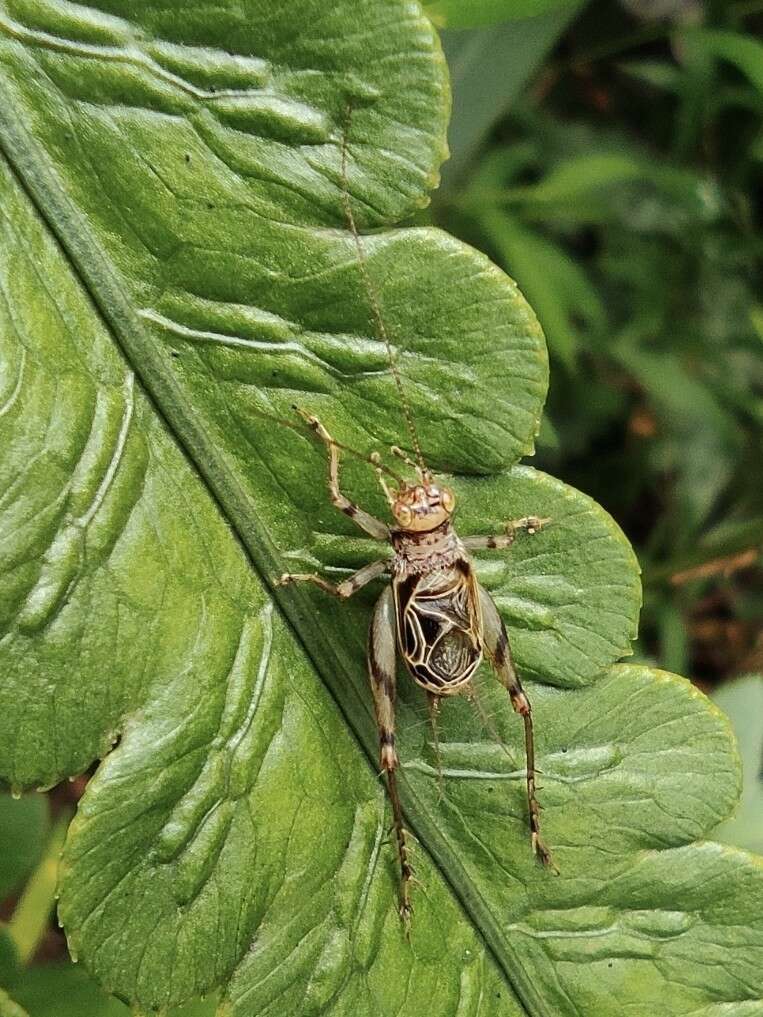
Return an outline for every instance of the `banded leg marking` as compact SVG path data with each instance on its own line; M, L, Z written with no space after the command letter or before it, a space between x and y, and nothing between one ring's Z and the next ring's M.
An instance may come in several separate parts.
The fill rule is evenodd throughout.
M390 540L390 530L387 524L368 513L350 500L341 492L339 484L339 445L332 437L318 418L297 408L297 411L326 446L329 454L329 489L331 501L334 506L354 520L357 525L371 536L379 540Z
M531 705L523 690L513 664L505 626L492 599L486 591L479 587L483 619L483 636L485 652L491 661L497 676L508 692L514 711L522 717L524 725L527 776L526 776L529 823L533 851L543 864L548 865L556 871L551 855L540 836L540 806L536 796L534 738Z
M392 590L388 587L381 595L375 607L369 633L368 650L368 668L379 735L381 768L385 771L389 796L392 807L394 829L397 843L401 874L400 895L400 912L407 934L412 912L410 888L414 873L409 856L407 839L410 835L405 826L401 808L395 772L399 762L395 741L395 709L396 687L395 661L396 643L394 605Z
M552 520L535 516L527 516L517 520L507 522L505 526L505 532L499 535L471 536L462 538L462 542L467 549L472 550L497 549L506 549L514 543L517 533L523 530L532 536Z
M308 582L314 584L324 591L341 599L346 599L384 573L389 568L389 560L381 559L368 564L338 584L333 584L316 573L304 574L284 573L278 581L278 585L288 585L299 582Z

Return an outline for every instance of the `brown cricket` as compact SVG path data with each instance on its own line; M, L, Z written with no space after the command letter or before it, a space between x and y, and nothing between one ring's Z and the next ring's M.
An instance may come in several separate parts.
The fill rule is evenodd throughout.
M532 535L551 520L528 516L506 524L500 535L459 537L454 528L455 493L437 480L426 465L399 374L350 203L346 172L347 150L346 135L342 150L343 197L346 216L355 244L377 332L385 344L417 460L412 460L396 445L390 450L413 470L416 478L409 482L383 464L377 452L366 456L336 441L314 415L297 410L328 450L330 501L374 539L392 544L393 556L369 563L337 585L316 574L283 574L279 583L309 582L344 600L372 581L389 574L392 581L376 602L369 630L367 662L379 736L381 766L386 775L401 869L400 912L406 927L412 911L410 886L413 875L396 777L399 760L395 742L396 659L399 654L413 680L426 691L434 731L441 698L471 693L470 681L485 656L508 693L512 707L524 721L528 818L533 852L545 864L554 866L540 835L540 807L536 796L534 742L531 706L514 668L505 626L491 597L478 583L470 550L509 548L520 530ZM343 449L373 464L396 525L390 526L353 503L339 488L339 455ZM391 489L384 476L394 479L396 487Z

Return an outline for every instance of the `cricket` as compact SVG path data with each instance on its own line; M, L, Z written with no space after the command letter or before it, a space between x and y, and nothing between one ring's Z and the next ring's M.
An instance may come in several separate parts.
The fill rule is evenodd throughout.
M278 584L310 583L343 601L373 581L386 576L392 580L379 597L372 614L367 645L367 665L379 737L380 761L391 806L400 867L400 915L407 933L412 914L411 886L414 876L396 776L399 761L395 737L395 710L398 657L416 684L424 689L437 745L437 718L441 699L459 695L472 696L471 681L484 657L507 692L511 706L524 722L527 816L532 850L541 863L556 869L540 832L540 807L537 797L532 707L516 672L504 623L492 598L478 582L470 552L485 549L509 549L519 533L534 534L552 520L531 516L507 522L500 534L459 537L452 522L457 504L453 490L439 482L426 463L376 291L368 269L366 254L352 208L347 176L347 135L345 131L341 158L344 210L378 338L384 343L411 442L414 459L396 445L389 451L412 472L408 480L385 464L377 451L366 455L334 439L317 417L295 406L307 426L325 446L328 460L328 489L331 502L371 537L392 546L393 555L369 563L337 585L316 574L282 574ZM340 452L363 459L374 469L393 518L392 525L370 514L345 495L340 486Z

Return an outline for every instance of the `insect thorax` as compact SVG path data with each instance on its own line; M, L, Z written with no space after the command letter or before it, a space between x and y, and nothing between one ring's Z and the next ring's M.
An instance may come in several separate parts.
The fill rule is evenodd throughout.
M393 571L398 575L408 574L415 575L448 568L460 560L469 559L466 550L452 527L449 520L434 530L419 533L396 529L392 534L392 542L395 552L393 563Z

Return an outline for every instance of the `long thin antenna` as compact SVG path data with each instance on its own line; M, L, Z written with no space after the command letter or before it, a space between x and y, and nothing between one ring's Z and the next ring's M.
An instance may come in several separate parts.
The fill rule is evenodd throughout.
M395 381L415 454L423 475L429 474L421 449L411 410L404 391L401 377L396 364L396 356L388 335L381 311L379 296L369 273L366 254L356 223L351 204L347 169L348 141L352 107L348 105L345 129L342 138L341 154L342 190L342 198L346 219L357 250L359 267L366 287L377 330L386 347L391 371Z

